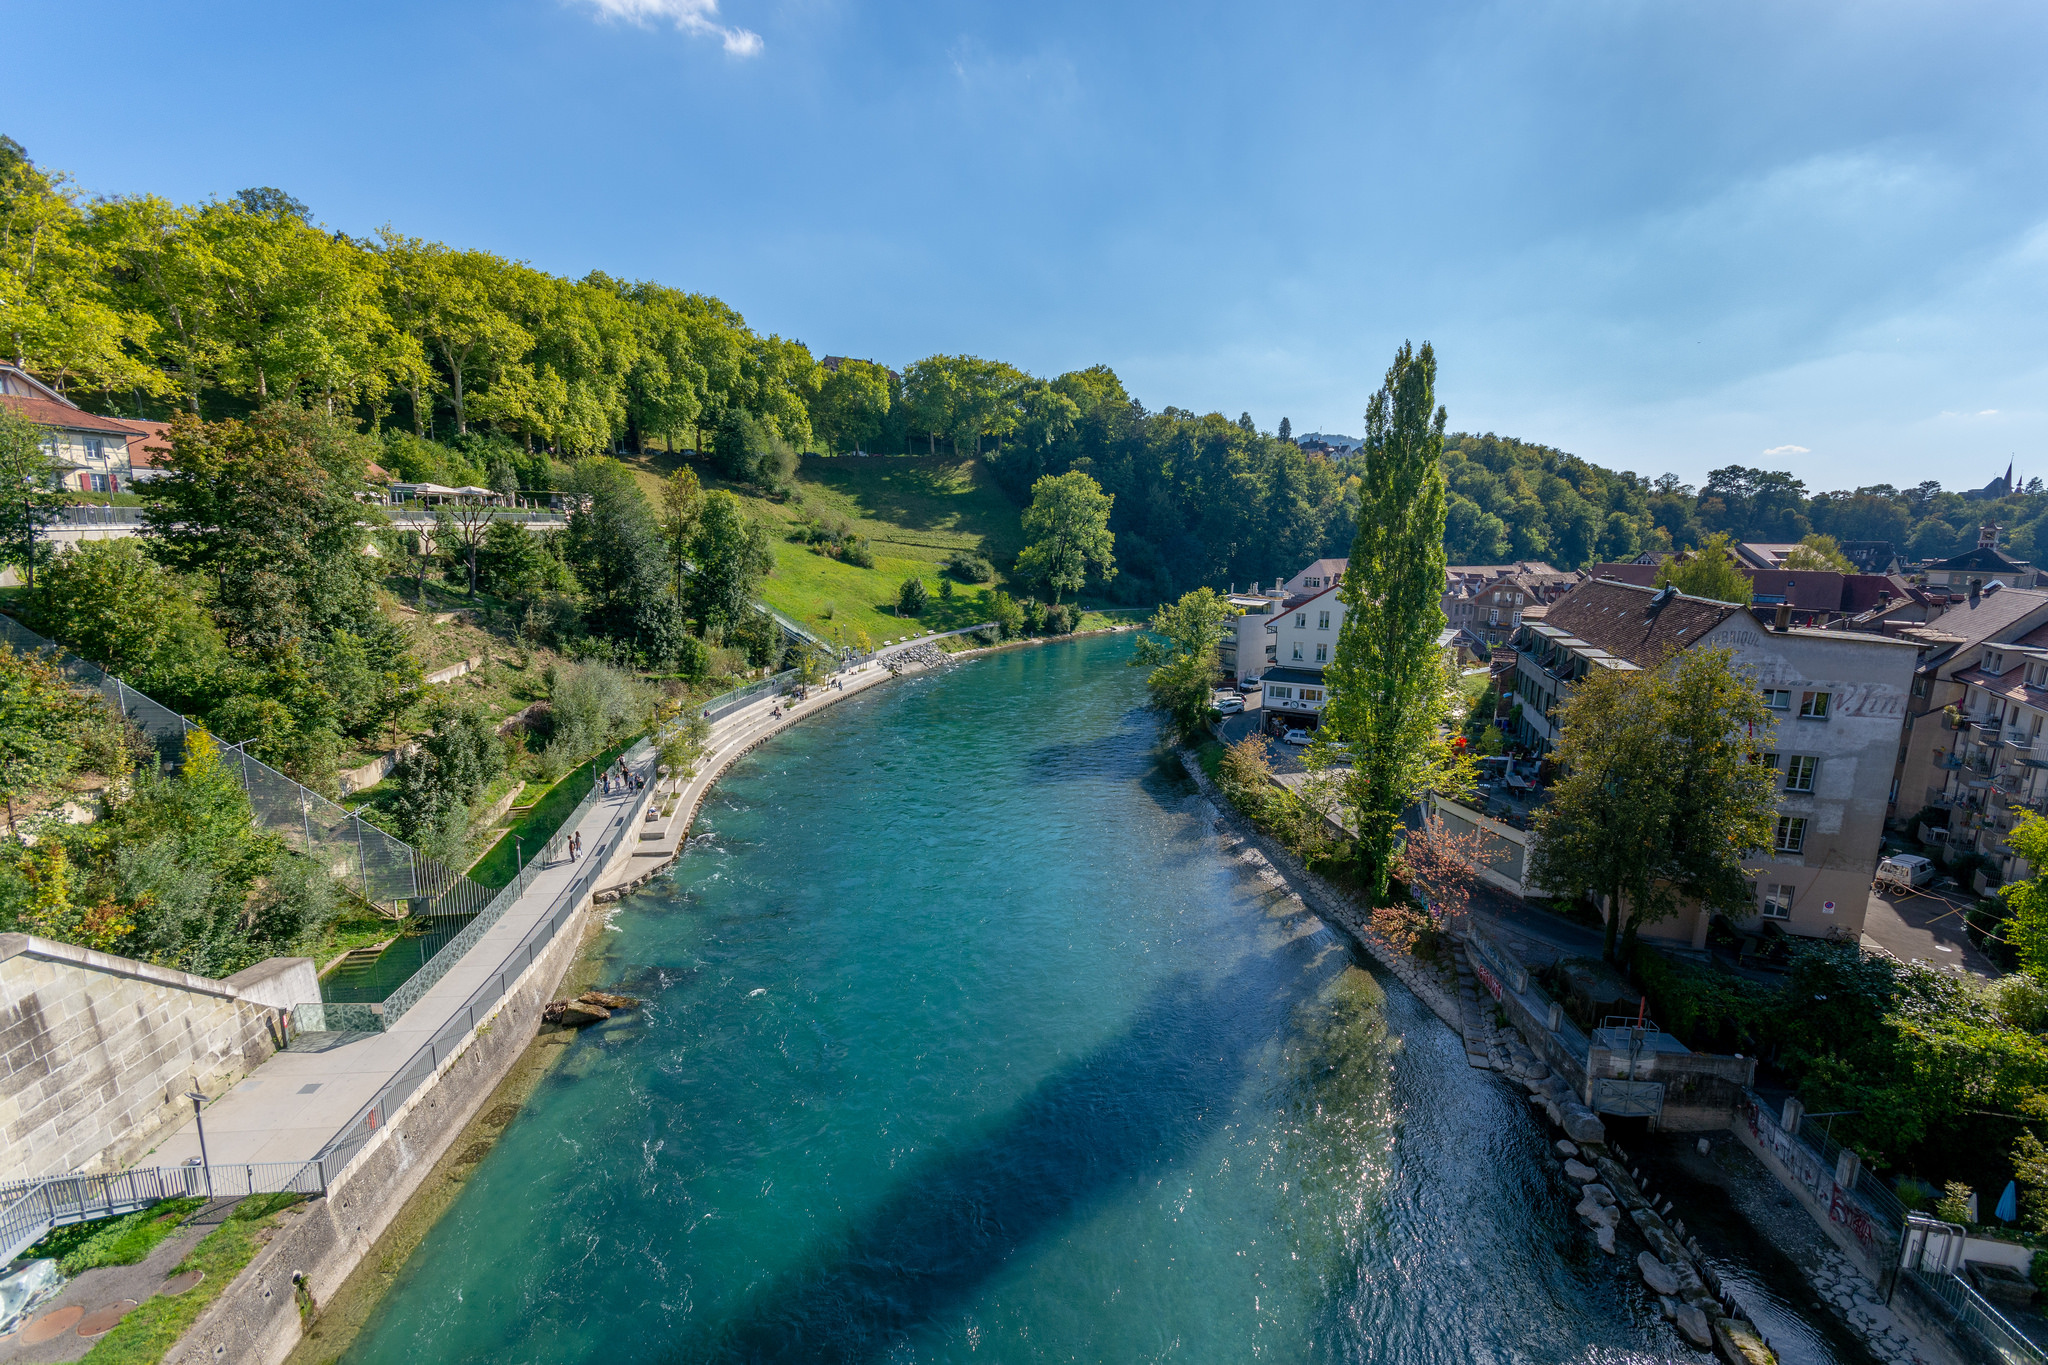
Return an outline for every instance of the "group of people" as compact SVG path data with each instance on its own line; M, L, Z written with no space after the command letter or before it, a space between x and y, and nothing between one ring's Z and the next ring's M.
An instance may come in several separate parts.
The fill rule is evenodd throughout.
M622 758L603 772L599 779L605 796L640 790L645 784L645 777L635 773L628 767Z

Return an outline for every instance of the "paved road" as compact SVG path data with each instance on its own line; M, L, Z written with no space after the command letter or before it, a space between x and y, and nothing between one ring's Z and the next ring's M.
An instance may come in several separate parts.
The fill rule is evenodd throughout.
M1902 960L1922 962L1936 968L1991 979L2002 973L1967 937L1963 915L1973 901L1954 892L1926 893L1900 898L1873 891L1869 898L1863 934L1864 943L1879 946Z

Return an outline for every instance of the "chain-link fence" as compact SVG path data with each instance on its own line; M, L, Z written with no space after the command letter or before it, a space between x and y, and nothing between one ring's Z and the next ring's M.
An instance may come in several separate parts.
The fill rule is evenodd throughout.
M221 743L221 758L236 772L249 799L256 824L283 839L288 847L317 863L364 901L389 907L408 902L415 910L451 914L474 913L488 902L492 893L457 873L417 854L409 845L235 747ZM203 729L113 676L6 617L0 615L0 637L20 651L45 656L73 683L97 691L149 738L166 768L174 770L182 764L187 732Z

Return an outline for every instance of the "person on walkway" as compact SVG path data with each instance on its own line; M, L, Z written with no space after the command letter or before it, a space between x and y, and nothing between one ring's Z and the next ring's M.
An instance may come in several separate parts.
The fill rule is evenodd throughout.
M577 833L572 832L567 842L567 851L570 862L576 861L577 857L579 837Z

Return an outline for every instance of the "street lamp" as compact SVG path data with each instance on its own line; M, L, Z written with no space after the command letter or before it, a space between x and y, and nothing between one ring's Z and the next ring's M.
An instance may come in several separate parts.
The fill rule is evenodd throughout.
M205 1142L201 1106L206 1097L197 1091L185 1092L185 1097L193 1102L195 1118L201 1152L201 1161L209 1200L214 1197L213 1183L211 1179L210 1163Z
M519 836L515 832L513 836L515 843L516 875L523 874L523 845Z

